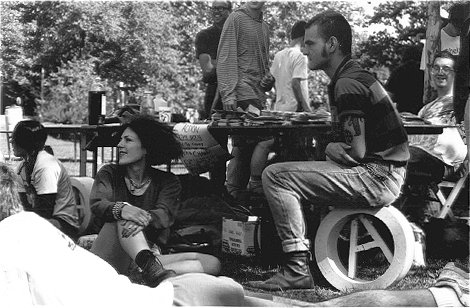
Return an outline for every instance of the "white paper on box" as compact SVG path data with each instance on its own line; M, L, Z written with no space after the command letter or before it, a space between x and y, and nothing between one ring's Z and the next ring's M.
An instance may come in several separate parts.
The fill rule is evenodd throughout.
M250 216L249 221L246 222L223 218L222 243L222 251L243 256L255 256L255 231L257 231L258 243L260 243L260 235L259 218L255 216Z

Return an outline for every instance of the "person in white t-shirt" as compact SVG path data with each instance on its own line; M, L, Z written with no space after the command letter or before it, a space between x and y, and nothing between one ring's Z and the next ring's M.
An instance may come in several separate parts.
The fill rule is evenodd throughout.
M308 81L308 61L306 56L301 52L305 30L306 21L297 21L292 27L290 35L290 41L289 46L276 53L270 71L275 79L275 86L276 100L274 106L274 111L298 112L302 111L307 112L311 112L312 110L309 104ZM248 189L253 192L263 195L263 190L261 180L261 175L266 166L269 154L274 144L274 138L260 142L255 148L250 167L251 171Z
M25 120L19 122L15 127L12 136L12 145L14 155L23 159L18 167L20 196L25 209L36 213L47 220L59 229L75 240L78 238L79 218L76 208L73 190L67 171L60 161L50 154L44 149L47 138L47 133L43 125L34 120Z
M270 70L275 79L276 101L275 100L274 110L279 111L289 111L293 112L300 111L306 111L311 112L311 108L309 104L308 83L308 61L306 56L301 51L305 29L306 21L297 21L292 27L289 46L276 53Z

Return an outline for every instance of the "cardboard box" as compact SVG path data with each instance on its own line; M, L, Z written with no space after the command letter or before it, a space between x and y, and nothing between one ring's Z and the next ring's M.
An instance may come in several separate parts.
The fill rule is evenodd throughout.
M261 242L260 233L260 219L256 216L249 216L247 221L239 221L223 218L222 233L222 251L243 256L255 256L255 231L257 231L257 243L259 246Z

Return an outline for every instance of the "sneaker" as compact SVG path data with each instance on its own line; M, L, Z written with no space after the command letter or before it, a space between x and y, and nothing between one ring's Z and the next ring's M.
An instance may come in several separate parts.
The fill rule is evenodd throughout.
M176 276L176 273L172 270L168 270L164 269L162 263L156 258L151 258L145 265L142 269L142 278L145 284L146 285L153 288L158 286L160 283L169 278Z

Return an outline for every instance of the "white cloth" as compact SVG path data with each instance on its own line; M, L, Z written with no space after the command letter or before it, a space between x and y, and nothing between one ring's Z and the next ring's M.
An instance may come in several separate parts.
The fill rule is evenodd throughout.
M441 30L441 35L440 39L441 43L441 51L447 50L448 51L455 56L458 56L460 52L460 36L451 36L448 34L442 29Z
M308 85L308 66L307 68L308 60L297 47L288 47L276 53L271 68L271 73L275 78L276 101L274 106L274 110L279 111L289 111L296 112L298 103L295 97L292 87L292 79L297 78L301 79L301 90L303 95L307 102L309 102Z
M457 128L455 127L448 128L444 128L442 134L434 135L409 135L409 145L418 147L426 151L430 154L438 158L446 164L455 168L459 166L463 161L467 153L467 148ZM453 96L446 96L444 97L440 97L431 102L426 105L418 112L418 116L436 125L455 125L455 121L453 109Z
M173 300L173 285L169 282L165 282L153 289L145 286L131 283L127 277L120 275L105 261L80 247L51 224L34 213L28 212L23 212L9 217L0 222L0 307L39 305L57 306L96 307L171 307Z
M21 180L19 183L19 192L26 192L30 204L34 205L35 195L53 194L57 194L53 214L54 217L58 217L64 220L76 228L80 228L78 211L76 209L72 186L67 172L64 166L56 158L45 151L39 151L31 176L31 185L33 189L28 189L25 170L23 161L18 167L18 169Z

